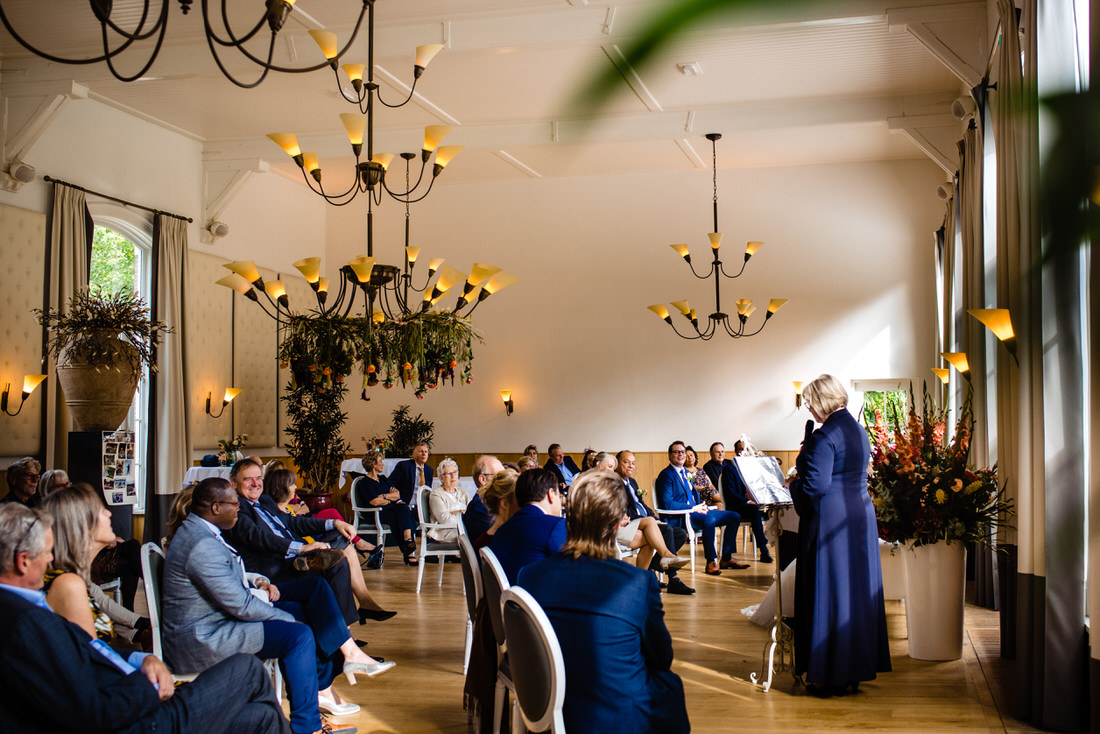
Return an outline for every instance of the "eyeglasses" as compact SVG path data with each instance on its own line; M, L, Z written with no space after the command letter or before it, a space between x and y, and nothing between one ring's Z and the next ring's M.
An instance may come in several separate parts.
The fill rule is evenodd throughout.
M675 449L670 452L670 453L675 455L682 454L686 454L686 450L682 449L677 450Z
M450 472L445 472L440 475L441 477L448 476L458 476L458 472L456 471L448 471Z
M239 506L240 504L239 500L228 500L224 501L216 501L210 504L211 506L215 504L230 505L234 505Z
M22 534L14 547L13 556L13 570L16 570L17 562L17 558L20 551L20 547L27 538L35 526L39 521L39 517L36 513L31 523Z
M28 473L24 475L26 479L30 479L31 481L36 482L39 480L41 475L36 473Z

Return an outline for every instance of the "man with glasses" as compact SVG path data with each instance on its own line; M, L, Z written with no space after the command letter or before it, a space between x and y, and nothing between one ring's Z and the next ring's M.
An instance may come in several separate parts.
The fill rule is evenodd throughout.
M659 473L656 483L656 491L659 495L661 508L668 510L692 510L687 517L694 528L702 530L704 551L707 562L705 573L709 575L720 575L720 569L745 569L750 565L733 559L733 551L736 541L736 534L741 521L740 515L735 512L710 508L701 501L684 467L686 456L686 445L681 441L674 441L668 448L669 465ZM716 530L719 526L725 529L720 563L716 557L715 544ZM683 521L681 517L674 516L669 518L670 524L680 525Z
M548 469L533 469L519 475L516 482L515 497L521 509L499 528L493 536L489 546L497 557L510 583L516 584L520 569L557 552L566 540L565 520L562 516L562 499L558 489L558 477Z
M496 473L503 470L503 465L497 457L490 455L482 455L475 461L472 472L473 478L477 491L468 502L466 510L463 514L463 521L470 539L477 539L493 525L493 518L481 496L482 489L493 481Z
M15 503L0 506L0 643L0 731L32 734L74 730L128 732L201 732L205 734L229 734L233 732L289 732L288 726L260 660L255 655L232 654L191 681L175 688L168 668L156 657L135 651L124 657L49 609L42 589L45 570L53 559L52 519Z
M9 491L7 495L0 499L0 503L17 502L28 507L36 507L40 504L41 498L37 493L37 487L41 472L41 465L37 460L31 457L24 457L9 466L6 475Z

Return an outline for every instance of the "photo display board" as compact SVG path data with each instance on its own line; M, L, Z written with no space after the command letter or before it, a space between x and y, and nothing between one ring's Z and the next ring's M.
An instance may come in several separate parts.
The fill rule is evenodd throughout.
M102 454L102 488L106 502L110 505L133 505L137 503L136 474L134 466L135 438L134 431L103 431L102 438L103 445Z

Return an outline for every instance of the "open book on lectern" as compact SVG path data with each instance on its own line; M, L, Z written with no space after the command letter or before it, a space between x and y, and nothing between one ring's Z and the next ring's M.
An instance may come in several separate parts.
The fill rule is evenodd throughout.
M760 457L737 457L733 459L744 483L750 499L760 505L791 504L792 500L789 489L783 485L784 477L777 460L773 457L767 456Z

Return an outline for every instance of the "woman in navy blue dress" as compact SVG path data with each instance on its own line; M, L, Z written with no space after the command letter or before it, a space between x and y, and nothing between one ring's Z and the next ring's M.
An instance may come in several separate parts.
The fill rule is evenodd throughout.
M823 425L806 438L797 460L799 480L791 489L800 520L795 602L795 668L812 692L827 695L856 691L860 682L874 679L878 673L891 671L886 625L876 519L866 484L870 452L868 435L846 408L848 396L840 382L830 375L822 375L803 389L803 398L815 420Z
M384 463L382 454L376 450L372 449L366 453L363 463L368 472L356 488L356 500L360 506L370 505L381 508L381 521L401 534L398 544L402 551L406 565L414 565L417 561L415 554L416 548L412 533L413 522L410 508L402 501L398 490L386 475L382 474Z
M564 715L566 731L611 734L680 734L690 731L682 681L670 669L673 658L671 639L664 620L657 579L651 572L617 560L614 544L618 529L626 515L626 501L621 479L610 471L596 469L579 474L570 491L570 512L567 518L568 539L559 552L520 570L517 584L530 592L544 609L557 634L562 650L566 676Z

